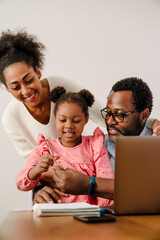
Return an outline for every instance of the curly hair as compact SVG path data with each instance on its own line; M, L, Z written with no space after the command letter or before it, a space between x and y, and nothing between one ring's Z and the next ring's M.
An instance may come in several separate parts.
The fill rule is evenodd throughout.
M91 107L93 104L95 100L94 99L94 95L93 97L92 93L85 89L84 89L77 93L73 92L67 92L66 94L66 89L63 87L57 86L59 87L54 88L51 92L50 97L51 95L51 101L55 103L54 111L54 115L56 115L58 108L59 104L66 102L69 102L76 103L81 107L83 112L84 112L86 118L87 116L88 118L88 107Z
M153 105L153 96L151 91L148 85L142 79L134 77L129 77L131 78L126 78L119 81L115 83L112 87L111 91L117 92L118 91L123 91L128 90L132 92L132 94L135 106L136 106L136 110L140 112L147 108L149 109L150 113L151 113Z
M24 62L28 65L33 67L34 70L36 70L36 66L41 69L43 68L44 55L43 51L45 47L42 43L37 41L37 37L35 35L31 35L26 32L27 31L21 30L15 33L10 30L5 31L7 32L2 32L1 36L0 37L0 82L6 85L5 80L3 74L4 69L10 65L19 62Z

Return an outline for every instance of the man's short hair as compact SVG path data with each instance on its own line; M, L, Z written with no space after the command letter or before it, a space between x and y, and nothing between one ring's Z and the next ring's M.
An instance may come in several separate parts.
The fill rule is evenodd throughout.
M119 91L123 91L128 90L132 92L132 94L135 106L136 106L136 110L141 112L142 111L147 108L148 108L150 113L151 113L153 104L153 96L151 91L148 85L142 79L134 77L129 77L131 78L126 78L119 81L114 84L111 90L112 91L116 92Z

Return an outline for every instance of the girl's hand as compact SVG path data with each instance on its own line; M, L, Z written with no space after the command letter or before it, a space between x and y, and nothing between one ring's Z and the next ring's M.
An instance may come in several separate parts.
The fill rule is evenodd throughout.
M38 173L36 174L40 174L44 172L48 171L49 166L52 166L53 164L53 162L54 156L50 154L45 154L40 157L38 162L36 166L35 167L35 171Z
M31 169L28 174L28 177L32 180L36 180L39 176L41 174L44 172L48 171L49 166L52 166L53 164L53 160L56 159L57 159L57 157L53 155L49 154L45 154L40 157L38 162L36 166Z
M44 185L45 185L49 186L53 188L57 188L57 186L54 180L54 171L53 167L50 167L47 172L43 172L41 175L40 182Z

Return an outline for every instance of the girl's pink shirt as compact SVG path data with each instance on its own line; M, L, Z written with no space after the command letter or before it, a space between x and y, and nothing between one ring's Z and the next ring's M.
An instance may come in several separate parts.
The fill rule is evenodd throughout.
M93 176L103 178L108 178L113 179L114 175L109 161L107 151L104 145L104 133L97 127L92 136L82 136L82 143L79 145L72 148L68 148L63 146L60 142L58 138L54 140L46 140L42 134L39 134L38 139L38 145L31 154L24 168L20 172L16 178L16 183L18 188L23 191L27 191L33 189L37 185L40 180L41 175L35 181L28 179L28 173L30 169L34 166L36 166L40 156L44 154L49 153L48 148L48 143L51 148L54 155L60 155L60 158L56 160L57 164L67 169L72 169L80 172L89 176ZM99 206L103 206L112 205L113 201L107 199L96 197L91 197L87 195L70 195L67 197L61 197L62 203L77 202L86 202L92 204L98 204Z

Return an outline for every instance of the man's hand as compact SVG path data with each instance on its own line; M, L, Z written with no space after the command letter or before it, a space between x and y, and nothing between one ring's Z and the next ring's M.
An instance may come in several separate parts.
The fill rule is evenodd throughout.
M152 125L153 132L152 136L160 136L160 121L156 119L155 119Z
M34 195L33 200L33 204L38 203L61 203L61 196L67 197L69 195L67 194L66 194L55 188L52 188L48 186L46 186L41 188L37 187L37 190L33 193Z
M42 173L40 181L43 185L47 185L53 188L57 188L57 186L54 180L54 171L53 167L50 167L48 171L43 173Z
M54 180L58 188L61 189L62 192L68 193L76 195L80 195L87 194L88 190L88 186L90 179L90 177L86 175L76 171L72 170L63 169L62 167L53 165L54 174Z
M63 169L62 167L58 166L53 166L54 172L54 179L59 189L61 189L62 192L68 193L76 195L83 195L83 194L87 195L88 193L88 187L90 179L90 177L86 175L76 171L72 170ZM114 187L114 179L96 178L95 185L95 196L97 196L110 199L112 200L113 199Z

